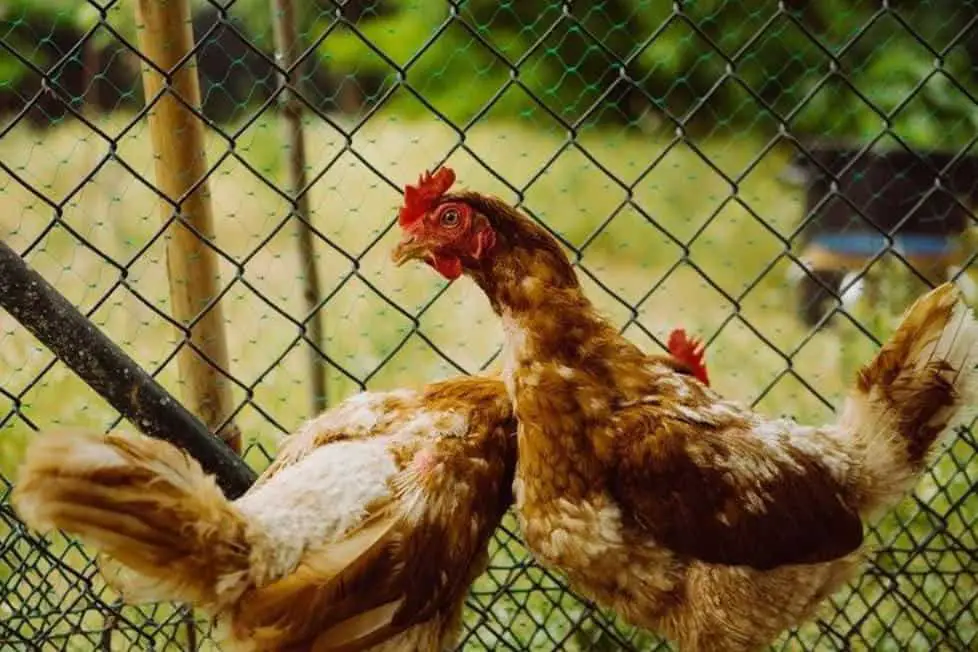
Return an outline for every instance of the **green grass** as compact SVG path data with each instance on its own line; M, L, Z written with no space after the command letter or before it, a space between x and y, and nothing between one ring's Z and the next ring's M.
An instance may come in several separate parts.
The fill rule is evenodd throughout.
M518 189L524 188L523 205L583 252L581 262L610 292L588 278L585 283L593 300L621 325L631 318L661 339L675 325L710 338L711 379L722 394L756 404L761 411L815 422L831 419L831 411L800 380L783 373L787 366L832 404L838 404L853 368L873 354L873 344L846 324L812 337L796 318L786 259L767 269L784 248L776 234L787 235L800 219L803 197L774 180L788 155L746 135L675 144L670 134L635 136L609 130L585 130L570 148L565 133L511 122L486 122L471 129L449 159L462 185L516 201L518 197L483 167L492 168ZM223 302L233 375L245 385L234 390L237 403L251 402L288 430L309 416L305 356L294 325L265 302L301 320L300 268L291 226L273 235L289 204L237 160L222 157L230 145L214 133L207 142L218 244L231 260L222 263L222 283L232 285ZM312 222L337 247L358 259L359 275L409 314L416 314L445 284L421 266L396 270L387 258L395 233L368 247L393 220L400 193L379 179L360 158L402 186L454 148L459 136L445 125L378 116L356 133L348 151L345 137L318 120L308 126ZM154 192L114 161L91 173L108 147L80 125L69 125L41 135L22 126L0 140L0 159L61 208L64 222L127 270L128 285L161 311L169 312L163 240L144 249L162 223ZM350 272L354 265L336 249L321 243L317 249L319 275L331 299L324 309L327 354L350 375L376 389L417 384L458 372L412 332L413 323ZM60 425L105 428L116 413L60 363L34 382L53 356L4 312L0 316L0 387L22 398L21 412L43 429ZM421 331L462 368L476 372L501 344L501 331L484 298L466 279L453 284L419 319ZM57 227L34 246L27 260L74 303L89 310L118 279L118 271ZM177 332L126 289L118 288L94 314L94 321L144 367L156 370L177 346ZM22 251L48 227L56 211L8 175L0 171L0 237ZM890 594L873 606L883 619L860 622L860 639L890 650L897 641L922 646L936 631L913 609ZM549 591L538 591L521 603L515 598L493 602L494 616L515 623L510 640L542 650L553 644L536 629L544 625L552 635L571 627L549 606ZM270 117L244 129L233 149L270 182L283 186L279 125ZM945 457L916 489L941 514L968 493L970 478ZM890 562L926 571L914 605L939 622L952 616L940 575L928 571L934 559L897 554ZM884 544L912 548L912 537L932 532L933 523L909 502L880 525ZM146 179L155 178L146 123L139 123L119 140L117 155ZM0 473L11 480L31 430L16 416L0 432ZM281 431L250 404L236 418L248 441L274 452ZM957 511L947 529L975 548L974 513ZM868 607L856 601L826 615L837 628L858 620ZM336 369L329 369L330 400L339 400L359 387ZM895 322L885 315L862 315L871 332L883 339ZM174 360L158 376L167 389L182 395ZM648 351L659 349L634 323L625 332ZM112 135L123 132L127 117L102 118L100 126ZM670 272L684 251L661 231L688 245L690 261ZM259 471L268 461L258 446L246 457ZM957 620L964 641L975 635L974 619ZM863 595L883 592L880 580L864 579ZM514 582L524 588L534 587L540 578L536 570ZM944 571L966 564L949 555L939 561ZM963 596L976 594L973 579L954 588ZM964 461L972 450L960 442L953 450ZM499 576L487 576L476 585L491 590ZM884 636L883 627L897 622L897 638ZM816 627L804 629L805 641L817 639ZM0 415L14 407L0 396ZM601 166L622 180L624 187L607 176ZM737 301L733 304L701 274ZM713 166L735 180L735 189ZM775 345L773 350L745 322ZM572 637L566 649L584 644ZM918 581L906 575L900 586Z
M633 304L675 264L683 252L634 209L625 207L597 237L593 232L629 195L575 147L563 149L565 137L507 123L476 127L466 135L466 147L518 188L524 186L555 154L557 158L525 194L525 206L577 247L590 240L581 262L628 304ZM650 173L642 177L647 162L667 148L670 140L593 132L579 140L590 155L633 188L632 199L657 224L685 243L716 210L719 215L690 247L692 260L726 291L738 295L781 249L781 245L747 210L729 200L730 186L685 144L673 147ZM152 191L115 163L106 164L88 183L82 183L107 148L83 128L69 126L44 135L23 131L0 140L0 156L45 196L63 204L64 221L114 260L129 267L128 283L161 310L168 311L164 243L159 239L135 261L131 260L156 233L162 220ZM373 387L389 387L455 373L414 336L381 370L377 368L412 328L412 324L356 278L345 281L353 265L331 246L318 246L319 270L326 293L337 291L324 310L327 333L324 349L338 364ZM217 222L217 243L236 261L248 260L241 277L292 317L302 317L294 231L287 227L254 253L286 215L288 203L232 158L217 165L209 180ZM265 371L292 343L298 330L239 281L221 304L227 320L232 374L255 389L255 401L289 429L307 415L302 351L295 349L268 375ZM357 257L393 219L400 193L382 182L350 152L343 152L344 137L318 122L308 130L311 176L336 155L340 156L310 193L314 224L340 248ZM482 296L466 281L457 282L421 319L422 331L465 369L476 370L500 344L500 331ZM438 123L402 123L393 119L372 121L352 140L355 151L399 185L412 180L456 143L456 133ZM732 306L688 266L681 266L638 310L639 322L660 337L675 325L713 336L732 312ZM90 308L118 278L118 272L60 228L54 230L31 253L27 260L77 305ZM95 321L143 365L153 369L171 352L178 338L171 327L121 288L94 314ZM729 323L710 350L719 389L750 401L785 365L745 328ZM41 424L103 425L114 414L58 364L25 398L25 412ZM360 257L360 274L394 302L413 314L444 284L420 266L396 271L387 259L394 232ZM786 234L797 218L800 199L772 181L784 157L773 152L740 185L740 199L778 231ZM742 314L780 345L789 347L803 339L805 331L781 305L791 297L778 265L743 303ZM48 226L55 211L7 176L0 177L0 236L22 250ZM0 381L6 390L19 394L50 356L7 315L0 325ZM238 137L235 150L269 179L282 185L277 124L260 122ZM760 150L760 143L721 141L699 144L715 166L736 175ZM449 160L463 185L517 199L465 151L456 152ZM145 125L139 124L120 141L119 156L147 179L153 180L153 161ZM839 391L835 360L818 354L803 368L826 394ZM776 391L779 409L817 416L826 414L808 397L789 389ZM270 441L276 429L257 413L245 410L239 421L250 436ZM610 294L587 280L592 297L618 321L626 320L631 312ZM356 387L333 373L332 396L341 398ZM173 361L160 376L167 388L180 392ZM221 138L208 139L209 162L228 149ZM221 274L224 285L235 279L234 265L225 261ZM109 133L118 133L126 121L115 117L104 126ZM753 361L749 382L743 378L745 362Z

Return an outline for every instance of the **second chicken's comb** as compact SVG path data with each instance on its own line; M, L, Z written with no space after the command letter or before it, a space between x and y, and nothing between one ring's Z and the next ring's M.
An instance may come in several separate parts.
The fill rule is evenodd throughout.
M423 217L436 203L440 198L453 184L456 178L453 170L447 167L443 167L432 173L426 172L420 176L417 185L406 185L404 193L404 200L399 212L398 222L402 228L409 227Z
M695 377L709 387L709 381L704 361L705 345L700 339L688 337L683 329L675 329L670 334L667 345L670 354L675 358L689 367Z

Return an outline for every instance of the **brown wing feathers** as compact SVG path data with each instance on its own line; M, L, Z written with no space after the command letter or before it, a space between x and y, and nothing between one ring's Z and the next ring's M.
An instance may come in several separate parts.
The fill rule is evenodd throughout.
M841 488L819 460L785 450L790 459L778 463L752 439L733 433L691 432L685 435L669 433L666 425L661 436L633 442L624 453L613 486L614 495L629 514L664 547L704 562L728 565L744 565L763 570L785 565L822 562L835 559L856 550L862 544L863 528L859 515L840 497Z

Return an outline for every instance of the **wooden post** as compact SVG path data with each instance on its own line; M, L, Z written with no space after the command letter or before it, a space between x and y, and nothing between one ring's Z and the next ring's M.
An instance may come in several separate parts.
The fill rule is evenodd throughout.
M303 294L307 315L307 338L318 346L323 344L323 326L320 312L321 294L318 273L315 263L314 237L308 223L310 216L307 192L306 160L302 121L303 108L294 91L299 86L301 67L297 63L300 51L297 35L295 10L293 0L271 0L278 64L289 72L288 76L280 76L280 88L279 101L283 116L284 139L289 149L289 181L293 204L293 214L301 219L296 219L298 252L303 270L304 288ZM328 402L325 369L317 351L310 346L308 361L312 413L317 414L325 409Z
M222 309L219 302L200 314L221 290L217 255L193 231L213 241L214 231L208 184L205 180L191 193L191 188L206 175L202 122L182 102L199 109L201 104L195 57L184 59L193 48L193 39L189 0L138 0L136 4L137 27L140 50L165 76L144 62L141 68L146 103L151 103L162 90L166 91L147 114L154 149L157 187L172 201L182 199L178 208L182 220L174 223L168 235L167 252L171 305L175 318L183 324L190 324L190 340L203 356L187 345L180 351L178 363L187 405L215 433L233 412L230 383L218 368L227 373L229 367ZM236 453L241 451L240 435L236 426L229 421L218 433ZM160 199L163 220L169 219L174 209L170 202Z

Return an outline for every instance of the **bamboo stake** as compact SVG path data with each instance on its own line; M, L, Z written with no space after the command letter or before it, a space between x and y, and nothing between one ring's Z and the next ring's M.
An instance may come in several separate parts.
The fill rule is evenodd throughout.
M283 116L283 131L289 150L289 175L290 191L293 201L293 215L298 218L296 222L300 263L304 271L304 297L307 316L307 331L309 340L319 346L323 345L323 326L320 311L321 293L318 274L315 263L314 238L308 223L310 216L308 195L304 190L307 184L306 169L306 159L302 121L303 106L295 95L294 89L298 88L301 68L297 63L299 52L294 4L292 0L271 0L278 64L289 72L288 76L280 75L280 91L279 100ZM325 409L328 401L324 367L316 350L309 346L308 368L310 383L312 414L317 414Z
M168 237L167 255L171 304L175 318L184 324L190 324L220 292L218 261L215 253L186 225L190 225L204 237L213 240L214 230L208 185L205 180L191 193L191 188L206 175L206 166L202 122L176 96L189 105L199 109L201 102L195 58L191 56L178 69L174 69L193 49L193 37L188 0L137 0L136 13L140 51L168 76L169 80L144 62L141 67L145 98L148 103L165 88L166 92L156 103L148 117L155 158L157 187L171 200L183 199L178 207L185 223L175 222ZM217 302L190 327L190 340L204 356L187 345L180 350L178 364L189 407L214 432L220 428L219 434L236 453L241 451L240 432L230 420L221 428L232 412L231 385L218 369L228 372L229 366L221 305ZM164 220L171 218L173 206L161 199L161 212Z

